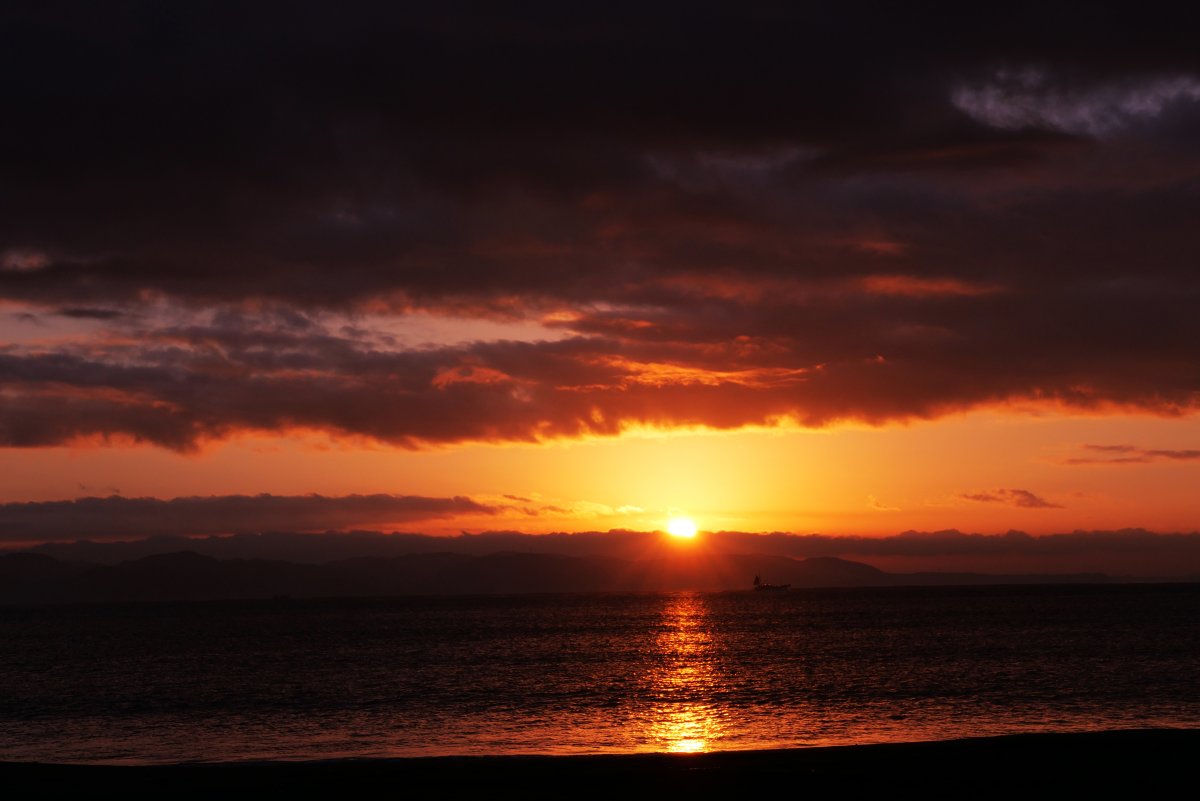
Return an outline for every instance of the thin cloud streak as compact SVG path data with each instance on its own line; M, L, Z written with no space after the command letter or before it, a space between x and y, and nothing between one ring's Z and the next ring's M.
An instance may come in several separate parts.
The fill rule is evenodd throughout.
M990 491L975 493L964 493L959 496L967 500L988 503L999 503L1020 508L1035 509L1058 509L1065 508L1061 505L1051 502L1025 489L998 489Z
M1107 445L1085 444L1082 448L1101 455L1092 457L1072 457L1061 460L1062 465L1112 465L1145 464L1161 461L1187 462L1200 460L1200 449L1159 449L1143 448L1131 445Z
M980 85L959 87L953 94L954 103L970 115L989 125L1009 129L1045 127L1067 132L1103 136L1160 116L1173 105L1184 105L1200 101L1200 77L1193 75L1174 75L1078 88L1062 87L1042 70L1028 67L1016 70L1001 70L988 82Z
M60 501L0 503L0 541L19 542L130 539L147 536L186 536L266 531L314 531L441 519L466 514L496 514L496 508L462 497L440 498L382 494L333 496L311 495L285 496L262 494L170 498L87 497Z

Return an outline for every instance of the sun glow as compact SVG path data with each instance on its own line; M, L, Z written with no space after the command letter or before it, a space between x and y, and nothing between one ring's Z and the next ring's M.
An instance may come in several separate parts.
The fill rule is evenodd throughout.
M697 533L697 525L692 519L685 517L673 517L668 521L667 528L667 532L672 536L683 539L691 539L695 537Z

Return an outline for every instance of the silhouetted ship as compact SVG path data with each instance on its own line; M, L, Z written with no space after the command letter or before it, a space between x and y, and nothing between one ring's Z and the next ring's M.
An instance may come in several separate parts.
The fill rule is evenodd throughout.
M760 576L756 575L753 583L755 591L764 592L779 592L788 590L791 584L771 584L762 582Z

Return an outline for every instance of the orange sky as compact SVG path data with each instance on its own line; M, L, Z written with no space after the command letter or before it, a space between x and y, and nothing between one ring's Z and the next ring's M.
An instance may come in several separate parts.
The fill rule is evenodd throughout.
M378 520L377 527L443 533L509 528L531 532L663 527L670 514L690 515L702 529L877 534L950 528L987 533L1016 529L1034 533L1139 527L1162 531L1190 531L1196 528L1195 486L1200 486L1200 459L1152 458L1137 462L1069 464L1069 460L1113 457L1083 445L1135 445L1142 450L1168 450L1200 439L1200 420L1139 415L1083 416L986 411L903 426L836 426L825 430L763 429L721 433L639 432L616 437L542 444L472 445L415 450L316 435L242 438L210 445L196 453L182 454L148 446L87 446L0 451L1 502L56 500L92 495L171 497L268 493L277 495L383 493L440 497L462 495L504 509L499 515L468 515L417 523ZM1022 490L1044 503L1031 502L1013 490Z
M528 9L506 19L433 6L387 11L361 30L297 12L288 25L240 14L241 33L211 48L207 31L223 29L199 6L150 23L135 12L89 20L23 11L0 57L12 60L0 168L0 543L141 532L216 533L274 527L428 531L660 529L672 514L691 515L702 529L886 535L913 529L1044 533L1139 526L1159 532L1200 530L1194 487L1200 478L1200 64L1186 26L1159 26L1133 36L1102 14L1030 21L1007 10L980 26L977 9L941 29L911 15L831 23L803 8L656 16L640 6L577 14ZM27 67L54 52L54 70Z

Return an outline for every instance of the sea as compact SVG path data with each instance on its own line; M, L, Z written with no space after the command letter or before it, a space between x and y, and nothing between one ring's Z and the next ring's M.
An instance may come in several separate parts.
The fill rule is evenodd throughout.
M0 608L0 760L108 764L480 755L690 752L937 740L1013 733L1200 726L1200 584L1094 585L796 590L779 593L602 594L240 601Z

